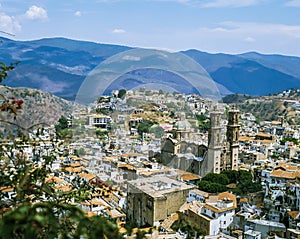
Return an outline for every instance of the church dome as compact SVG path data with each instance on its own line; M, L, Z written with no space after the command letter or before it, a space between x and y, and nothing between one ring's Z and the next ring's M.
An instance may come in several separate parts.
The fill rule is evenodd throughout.
M191 129L191 125L187 120L183 120L181 121L177 121L174 126L175 129L178 130L189 130Z

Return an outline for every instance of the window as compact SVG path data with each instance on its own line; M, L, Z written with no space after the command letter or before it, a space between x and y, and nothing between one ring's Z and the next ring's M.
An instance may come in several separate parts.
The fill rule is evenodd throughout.
M148 197L147 202L147 207L150 209L154 208L153 207L153 201L151 197Z

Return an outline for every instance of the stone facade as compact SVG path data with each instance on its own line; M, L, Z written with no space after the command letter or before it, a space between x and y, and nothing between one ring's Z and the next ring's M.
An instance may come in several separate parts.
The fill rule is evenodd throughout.
M223 131L223 128L221 124L222 114L216 107L210 113L210 117L211 125L208 136L208 141L207 146L203 141L199 139L195 141L191 140L192 135L196 135L196 133L190 131L190 125L185 121L180 121L176 123L172 138L170 136L162 141L161 154L160 162L171 167L183 170L203 176L210 172L219 173L224 170L232 169L233 170L238 170L239 144L239 111L233 106L228 112L228 120L226 133L226 137L222 135Z
M177 211L185 201L188 194L190 190L194 188L194 186L188 185L182 182L177 181L164 176L165 177L152 177L134 180L128 182L127 207L127 216L129 220L135 223L137 227L145 226L149 226L158 225L158 222L163 220L173 213L177 212Z

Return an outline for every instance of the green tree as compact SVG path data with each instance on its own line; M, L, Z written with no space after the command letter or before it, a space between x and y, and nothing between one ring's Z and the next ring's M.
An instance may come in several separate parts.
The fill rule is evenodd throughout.
M120 89L122 90L119 90L118 94L118 98L123 99L125 98L126 94L127 93L125 89Z
M216 183L220 184L225 185L229 184L229 180L227 176L223 174L208 173L205 177L202 178L202 180L214 183Z
M186 239L187 238L190 239L199 238L200 236L204 236L205 234L204 230L197 226L194 226L192 225L190 220L184 221L183 220L178 222L177 222L172 225L172 229L176 231L180 231L179 230L187 235Z
M232 183L237 183L239 179L239 172L235 170L224 170L226 171L222 171L221 174L226 176L228 178L229 182L229 184Z
M222 192L228 190L226 186L227 185L231 183L233 183L237 184L237 188L233 189L229 189L235 193L239 195L244 195L248 193L258 192L262 190L262 185L257 183L253 182L253 176L250 171L242 170L238 171L230 170L226 170L221 172L221 174L209 173L198 182L197 185L199 189L207 192L214 193Z
M56 132L60 132L60 131L68 128L68 120L65 116L61 116L59 120L58 121L58 122L55 126Z
M97 129L96 132L95 131L97 137L101 139L106 139L108 135L108 131L104 130L106 131L99 129Z
M196 115L196 118L198 122L198 125L200 129L201 130L205 132L208 131L209 127L210 129L210 121L208 117L203 114L200 114Z
M68 126L68 120L65 116L61 116L56 125L55 124L56 133L58 137L58 138L68 140L72 138L73 136L73 132Z
M238 173L239 173L238 180L239 184L241 182L250 182L248 181L252 182L253 180L253 174L252 176L251 172L244 170L239 170Z
M200 190L211 193L216 193L223 192L227 190L227 187L224 185L217 183L207 181L203 180L202 180L198 182L197 185Z
M86 155L86 152L84 148L78 148L80 149L75 149L74 151L74 155L78 156L78 157Z
M149 132L154 134L156 138L161 138L164 134L165 133L164 129L160 126L156 125L158 126L152 126L149 131Z
M146 121L143 121L138 124L138 128L137 128L139 135L142 135L144 133L149 133L151 127L154 123L153 122L149 120L144 120Z
M14 69L18 64L19 62L8 64L10 65L6 65L4 62L0 62L0 83L8 77L8 73Z
M299 145L297 144L299 143L297 139L292 137L287 137L289 138L285 138L280 141L280 144L283 145L287 142L291 142L295 144L295 145Z

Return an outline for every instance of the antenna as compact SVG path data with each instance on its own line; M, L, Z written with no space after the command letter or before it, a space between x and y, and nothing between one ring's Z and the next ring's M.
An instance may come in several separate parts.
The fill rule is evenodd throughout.
M1 33L11 36L16 36L14 34L3 31L0 30L0 34Z

